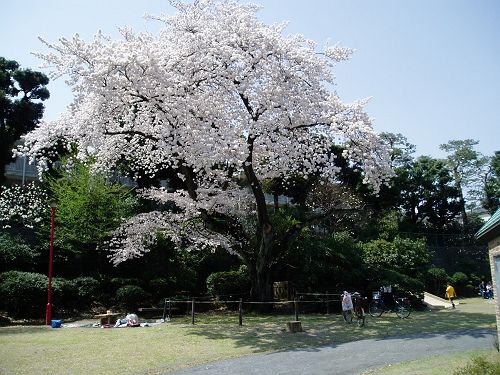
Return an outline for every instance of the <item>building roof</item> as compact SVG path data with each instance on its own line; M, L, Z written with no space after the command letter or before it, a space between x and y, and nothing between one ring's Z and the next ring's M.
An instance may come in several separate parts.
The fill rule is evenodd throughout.
M492 239L500 236L500 207L478 231L475 236L479 240L484 240L488 241Z

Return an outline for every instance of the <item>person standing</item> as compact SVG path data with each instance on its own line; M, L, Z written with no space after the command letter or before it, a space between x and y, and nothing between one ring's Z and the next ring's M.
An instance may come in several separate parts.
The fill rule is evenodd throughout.
M484 298L488 299L491 298L492 300L493 296L493 287L491 281L488 281L487 285L486 286L485 294Z
M345 322L349 324L352 319L352 314L353 304L351 294L346 291L345 290L341 297L342 313Z
M456 298L456 293L454 287L448 281L445 295L447 299L448 298L452 305L452 308L455 309L454 298Z
M486 286L484 280L479 284L479 292L481 296L481 297L486 298L485 294L486 292Z

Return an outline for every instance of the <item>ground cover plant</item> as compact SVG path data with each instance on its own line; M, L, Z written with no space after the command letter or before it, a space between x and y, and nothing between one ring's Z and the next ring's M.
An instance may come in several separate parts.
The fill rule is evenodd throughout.
M285 331L285 322L294 319L293 315L268 315L244 314L242 327L238 325L238 315L234 313L208 313L196 315L195 325L191 325L190 317L176 317L170 322L150 327L122 329L75 328L54 329L43 326L13 326L0 328L0 367L5 374L86 374L90 373L111 374L143 373L155 374L218 360L259 353L302 347L315 347L325 345L336 345L343 342L377 337L381 338L416 333L434 334L456 330L495 327L494 306L490 301L476 299L463 299L456 310L447 310L415 312L407 319L398 319L395 314L385 314L380 318L368 317L366 327L344 324L339 314L328 314L300 315L304 332L293 334Z

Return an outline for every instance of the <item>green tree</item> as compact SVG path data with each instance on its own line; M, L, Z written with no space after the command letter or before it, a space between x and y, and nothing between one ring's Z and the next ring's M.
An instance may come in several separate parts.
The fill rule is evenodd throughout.
M489 211L492 215L500 206L500 151L496 151L494 156L491 159L489 167L489 172L485 179L484 194L484 198L482 202L483 207Z
M59 246L72 251L93 251L97 249L106 264L105 255L101 254L100 245L111 236L112 232L117 228L123 219L129 217L137 207L137 202L130 189L118 183L111 182L105 175L91 172L91 166L82 162L68 159L59 170L60 175L56 177L51 177L47 179L48 186L58 203L56 219L57 233L56 239Z
M393 183L397 190L397 205L403 209L405 213L405 221L415 226L430 226L436 229L442 229L448 226L460 213L460 193L455 185L452 171L448 167L445 161L432 158L428 156L422 156L409 164L407 168L399 168Z
M48 84L49 80L45 74L27 69L21 69L16 61L10 60L0 57L0 185L5 179L5 165L12 161L12 150L22 135L34 129L43 115L44 110L44 106L41 102L49 98L49 91L45 86Z
M464 140L452 140L445 144L440 145L440 148L448 154L447 159L448 166L452 170L456 189L459 194L459 200L463 224L467 227L468 218L466 208L472 209L478 206L484 190L483 189L482 181L488 161L489 160L473 148L480 142L470 139Z
M382 132L380 136L382 140L391 151L391 160L393 168L404 167L414 159L412 155L416 150L415 145L409 143L406 137L399 133Z
M427 266L430 258L425 241L420 239L412 240L397 236L391 241L383 239L373 240L363 244L363 256L364 262L372 268L379 269L384 269L388 268L409 276L415 276Z

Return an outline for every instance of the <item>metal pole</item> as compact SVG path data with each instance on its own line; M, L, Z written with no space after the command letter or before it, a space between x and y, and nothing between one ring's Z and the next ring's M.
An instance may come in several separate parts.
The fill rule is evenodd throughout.
M195 302L193 298L191 305L192 322L193 326L195 323Z
M50 228L49 249L49 260L48 283L48 301L46 307L46 315L45 324L50 326L52 318L52 281L53 259L53 249L54 239L55 217L56 205L52 203L51 208L51 224Z
M168 319L171 320L171 301L169 298L168 303Z
M239 324L241 327L242 323L242 298L240 298L239 303Z

